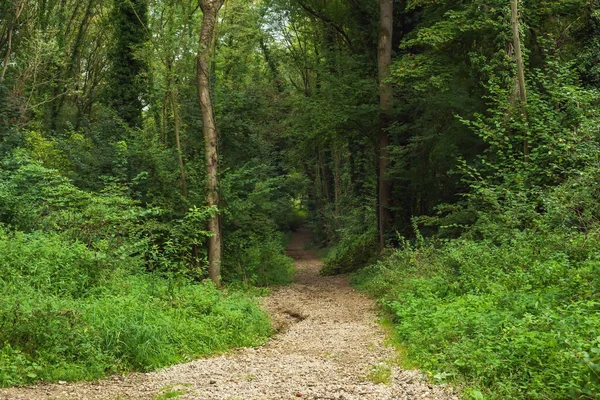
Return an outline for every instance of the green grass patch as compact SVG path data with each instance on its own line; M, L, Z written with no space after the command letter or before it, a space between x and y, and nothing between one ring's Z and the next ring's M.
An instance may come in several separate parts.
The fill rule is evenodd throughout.
M245 292L231 290L219 291L210 283L196 284L184 278L168 278L163 274L147 273L130 257L120 260L105 260L101 254L80 243L74 243L57 234L43 233L8 233L0 232L0 386L24 385L39 381L76 380L94 379L110 373L133 370L146 371L236 347L251 346L263 343L271 333L269 318L257 305L253 297Z
M381 384L390 385L392 381L392 374L391 367L386 364L379 363L371 366L371 369L365 378L375 384Z
M178 384L176 385L169 385L162 388L161 389L158 394L153 397L153 400L160 400L177 399L184 395L186 395L189 391L190 384Z

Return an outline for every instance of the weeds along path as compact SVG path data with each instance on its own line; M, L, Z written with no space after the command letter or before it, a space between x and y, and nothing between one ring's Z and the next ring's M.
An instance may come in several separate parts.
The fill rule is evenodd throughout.
M268 399L371 399L375 400L398 399L459 399L450 388L427 384L418 372L403 370L395 366L396 350L385 345L385 333L377 323L377 315L374 302L350 287L347 276L321 277L319 273L322 263L311 250L305 250L311 236L307 230L301 230L293 236L287 253L296 260L297 282L287 287L275 288L271 296L265 299L265 306L272 316L278 333L269 343L259 348L237 350L232 353L182 364L147 374L136 374L90 383L40 385L28 388L0 389L0 399L164 399L168 398L233 400Z

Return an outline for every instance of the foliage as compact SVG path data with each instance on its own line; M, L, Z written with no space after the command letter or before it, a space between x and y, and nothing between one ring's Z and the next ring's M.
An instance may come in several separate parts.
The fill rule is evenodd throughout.
M377 235L373 229L360 234L354 235L344 235L342 239L334 247L330 249L325 260L325 264L320 273L324 275L332 275L353 272L360 268L373 263L378 257Z
M293 278L292 260L283 254L287 234L306 222L314 232L316 245L330 248L323 273L345 273L383 259L368 272L369 291L384 298L408 346L427 369L475 384L472 396L574 396L593 397L598 384L584 372L596 369L598 341L591 333L596 292L576 276L593 279L598 212L598 164L599 10L592 0L531 0L517 3L527 90L527 104L519 102L509 2L502 0L469 2L417 0L394 2L393 66L389 81L395 89L389 136L392 229L385 238L390 248L380 254L376 239L380 121L377 76L378 2L302 0L229 0L223 8L211 57L211 79L219 137L219 206L206 209L202 124L195 81L201 11L196 0L118 0L16 0L0 5L0 216L7 278L0 283L9 286L0 314L13 310L23 323L4 334L0 370L12 382L33 381L42 367L50 380L52 364L65 376L84 377L123 368L146 368L180 359L184 353L171 352L186 317L208 332L217 328L172 299L214 298L215 319L247 301L217 293L205 284L206 219L218 213L223 223L223 278L233 286L288 284ZM40 359L17 338L30 338L39 331ZM135 354L115 339L149 343ZM69 341L43 329L73 329ZM148 315L138 297L162 311ZM202 353L200 343L181 346L192 354ZM90 365L76 364L74 347ZM21 279L26 283L23 293L13 290ZM527 395L518 375L533 389ZM566 322L578 327L567 333ZM234 307L220 311L220 303Z
M549 63L546 70L533 70L526 116L506 100L506 93L500 86L488 87L490 105L487 115L477 115L471 120L462 119L487 145L486 151L471 163L459 163L463 179L469 188L461 203L441 208L439 217L415 218L416 240L403 239L401 247L382 261L360 272L355 278L358 285L381 299L385 309L393 315L396 332L414 361L437 379L459 381L472 387L473 396L496 398L566 399L573 398L597 398L600 394L598 320L598 239L600 196L597 189L598 163L598 132L597 93L580 85L568 64ZM439 234L425 240L418 231L418 222L433 227ZM526 140L531 150L525 158L521 149Z
M226 229L224 254L224 279L232 281L238 280L255 285L290 284L293 279L294 272L292 259L282 254L286 244L280 231L294 228L294 211L292 199L295 182L292 176L274 176L266 165L251 166L247 165L237 171L226 174L222 182L224 203L227 207L224 216L224 225Z
M0 217L5 226L0 233L1 280L0 285L0 386L30 383L40 380L93 379L112 372L131 370L148 370L234 347L254 345L263 341L270 333L270 321L247 294L233 292L228 294L219 292L210 284L193 282L204 276L203 249L194 254L193 246L201 246L207 234L204 228L208 215L216 210L193 208L179 220L165 221L170 215L158 208L144 208L126 196L127 190L115 184L98 194L77 189L68 179L30 159L25 152L3 159L3 171L0 177Z
M202 276L202 270L195 272L187 266L204 267L202 253L192 254L193 247L202 244L207 235L204 226L209 214L215 210L194 208L180 219L165 222L171 215L157 208L143 208L126 195L127 191L119 185L112 185L99 194L82 191L74 186L68 178L63 177L57 172L30 160L26 153L17 153L15 157L8 157L3 162L3 172L0 177L0 221L18 230L29 232L41 230L48 232L60 232L69 239L87 245L90 249L105 252L109 259L121 259L130 257L144 261L148 270L170 273L182 273L197 277Z
M144 59L135 52L140 52L148 39L148 5L146 0L114 0L112 11L111 20L115 28L114 36L115 40L109 55L112 63L109 75L109 83L107 87L107 102L118 114L121 119L131 127L142 127L142 102L146 89L147 71L148 67Z
M543 235L531 231L512 234L513 238L498 245L489 240L481 241L460 240L439 244L428 242L420 246L406 245L384 261L361 272L355 279L359 286L383 299L384 308L393 314L398 336L407 347L410 357L439 380L464 380L491 398L524 398L541 399L596 398L600 393L599 344L597 335L599 298L597 238L591 239L584 244L574 235L549 234Z
M17 385L43 380L49 381L97 378L107 373L130 370L148 370L234 347L255 345L263 341L270 332L270 321L251 299L241 293L220 293L210 283L194 284L185 278L147 273L138 258L111 259L106 253L91 249L82 243L73 243L62 234L37 232L28 234L3 230L0 234L0 250L3 278L0 282L0 386Z

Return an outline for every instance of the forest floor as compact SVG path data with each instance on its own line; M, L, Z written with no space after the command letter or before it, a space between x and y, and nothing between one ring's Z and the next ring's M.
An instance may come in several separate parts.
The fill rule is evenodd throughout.
M262 347L236 350L228 354L198 360L149 373L137 373L94 382L46 384L22 388L0 389L0 399L153 399L157 400L173 398L186 399L244 400L257 399L370 399L374 400L399 399L459 399L451 387L430 385L420 372L398 368L398 352L386 344L386 334L377 321L377 308L373 301L350 287L348 276L321 277L319 273L322 263L314 252L307 249L311 234L304 229L293 235L287 254L294 258L297 271L296 282L290 286L274 288L272 294L264 299L265 306L271 315L278 332L274 338Z

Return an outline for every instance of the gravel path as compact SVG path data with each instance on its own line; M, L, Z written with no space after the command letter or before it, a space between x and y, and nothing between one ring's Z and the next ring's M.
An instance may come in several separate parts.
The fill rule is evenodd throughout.
M274 339L261 348L235 350L229 354L178 365L148 374L134 374L91 383L53 384L22 388L0 389L0 399L164 399L168 398L229 400L288 399L367 399L371 400L404 399L432 399L447 400L460 398L451 388L429 385L418 372L398 369L392 361L397 357L394 349L385 345L385 334L377 322L377 313L373 301L352 289L346 276L322 277L317 274L322 265L314 253L304 248L310 239L308 231L300 231L294 235L287 253L296 260L297 282L288 287L276 288L264 302L273 319L278 332ZM376 377L389 382L376 384Z

